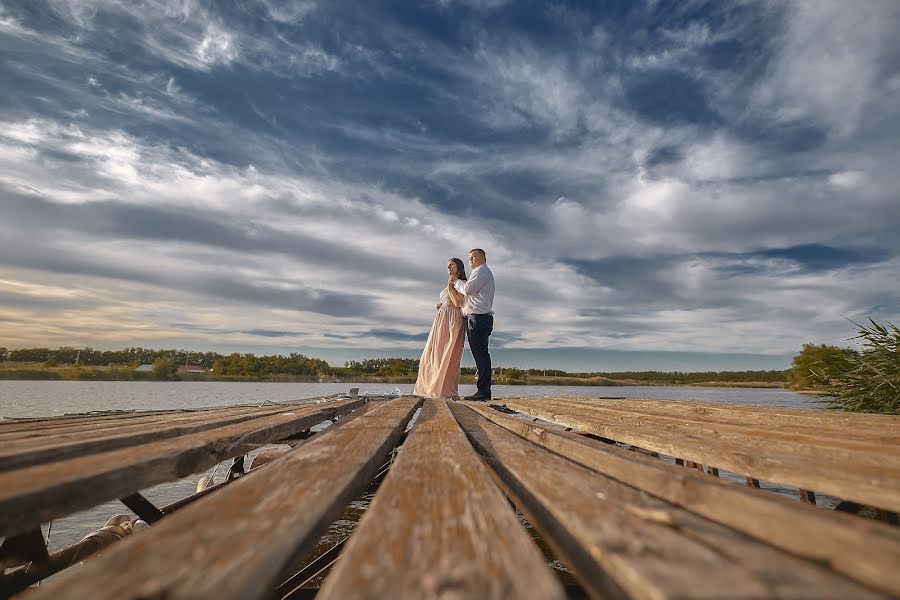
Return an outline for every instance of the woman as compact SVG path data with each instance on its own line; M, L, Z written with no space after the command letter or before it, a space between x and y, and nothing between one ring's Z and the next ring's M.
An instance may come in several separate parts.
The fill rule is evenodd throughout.
M448 284L441 292L433 325L420 360L417 380L415 385L414 394L434 398L449 398L458 397L461 357L464 348L465 322L460 309L465 297L455 290L448 280ZM459 258L451 258L447 263L448 279L454 275L461 280L467 280L463 263Z

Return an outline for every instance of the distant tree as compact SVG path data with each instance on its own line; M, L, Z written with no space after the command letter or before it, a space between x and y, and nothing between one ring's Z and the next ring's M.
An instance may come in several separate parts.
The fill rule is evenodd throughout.
M502 371L503 376L507 382L512 383L517 383L525 380L525 372L517 368L503 368Z
M164 379L171 379L176 372L177 368L169 358L158 358L153 362L152 366L154 378L163 380Z
M827 386L852 368L852 360L857 357L858 353L850 348L844 348L828 345L805 344L799 354L794 357L788 376L788 384L795 389L803 389Z

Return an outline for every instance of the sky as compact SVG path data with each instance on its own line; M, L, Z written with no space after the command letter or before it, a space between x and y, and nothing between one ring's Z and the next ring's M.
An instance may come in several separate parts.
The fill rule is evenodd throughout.
M428 333L449 259L483 247L496 279L494 365L581 370L785 369L804 343L853 344L854 320L900 321L900 42L900 11L895 0L789 2L409 0L395 1L3 0L0 14L0 345L177 348L263 354L301 352L333 363L383 356L418 357Z

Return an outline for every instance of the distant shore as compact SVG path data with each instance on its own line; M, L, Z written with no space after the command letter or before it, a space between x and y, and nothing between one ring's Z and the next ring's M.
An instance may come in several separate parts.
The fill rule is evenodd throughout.
M5 363L0 368L0 380L51 380L74 381L161 381L148 372L140 372L130 368L109 366L103 367L92 366L84 367L67 366L45 367L38 365L12 365ZM622 380L600 377L551 376L529 375L516 379L509 379L502 374L494 377L494 383L501 385L550 386L588 386L607 387L630 386L760 388L783 389L785 385L779 382L721 381L682 383L651 381L635 379ZM319 382L357 384L415 384L415 375L390 377L367 375L358 375L339 377L300 376L285 374L276 374L265 377L241 376L218 376L209 373L199 374L180 373L165 381L245 382L279 382L312 383ZM463 374L461 378L461 384L475 384L475 375Z

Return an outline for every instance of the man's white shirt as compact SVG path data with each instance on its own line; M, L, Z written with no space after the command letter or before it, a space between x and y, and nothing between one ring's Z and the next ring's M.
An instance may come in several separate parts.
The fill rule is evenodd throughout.
M465 295L465 299L461 311L466 316L473 314L493 314L492 306L495 292L495 286L493 274L486 264L482 264L472 271L467 281L456 280L454 286L457 291Z

